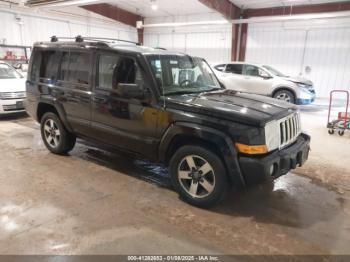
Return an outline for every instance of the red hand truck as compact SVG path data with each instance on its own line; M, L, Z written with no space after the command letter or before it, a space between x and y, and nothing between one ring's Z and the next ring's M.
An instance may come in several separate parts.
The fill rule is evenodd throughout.
M345 131L350 129L350 114L348 109L349 105L349 91L343 90L334 90L330 92L330 96L329 107L327 125L329 135L330 134L334 134L336 130L340 136L343 136ZM336 93L342 93L346 94L347 99L346 100L346 105L345 112L338 112L338 117L336 120L330 121L330 117L332 106L333 98L333 94Z

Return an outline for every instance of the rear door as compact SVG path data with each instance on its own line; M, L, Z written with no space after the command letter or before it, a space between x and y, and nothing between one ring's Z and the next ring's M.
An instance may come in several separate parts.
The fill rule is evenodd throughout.
M74 131L81 134L86 135L89 133L89 129L91 118L91 90L93 61L92 52L82 51L68 50L62 52L60 62L57 84L58 89L56 92L60 102L63 106L67 117Z

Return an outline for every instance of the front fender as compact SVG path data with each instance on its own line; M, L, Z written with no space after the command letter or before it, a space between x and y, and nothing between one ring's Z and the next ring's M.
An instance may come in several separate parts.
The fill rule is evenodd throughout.
M210 141L211 143L216 145L220 152L223 158L229 177L231 181L236 187L240 188L245 186L245 182L240 169L238 161L237 152L233 145L233 141L224 133L220 131L210 127L204 126L198 124L183 122L176 122L171 125L166 131L163 136L160 143L159 150L159 158L162 163L166 161L167 152L172 142L175 137L180 135L184 135L188 137L199 138L206 141Z

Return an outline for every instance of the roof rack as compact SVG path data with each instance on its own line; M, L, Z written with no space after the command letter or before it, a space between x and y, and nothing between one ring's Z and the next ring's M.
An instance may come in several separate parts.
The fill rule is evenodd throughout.
M75 42L80 42L78 43L84 42L84 40L100 42L107 43L121 42L130 43L137 45L141 45L140 43L122 39L107 38L101 37L83 37L80 35L79 35L75 37L62 37L52 36L51 38L51 42L58 42L60 38L61 39L75 40Z

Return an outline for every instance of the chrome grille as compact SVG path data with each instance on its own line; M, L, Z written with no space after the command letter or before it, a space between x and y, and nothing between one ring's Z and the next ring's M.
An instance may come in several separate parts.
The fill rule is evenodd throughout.
M293 114L288 116L278 121L279 122L280 134L280 148L282 148L294 142L297 138L301 132L300 119L298 112Z
M26 92L0 92L0 99L16 99L25 98L26 96Z

